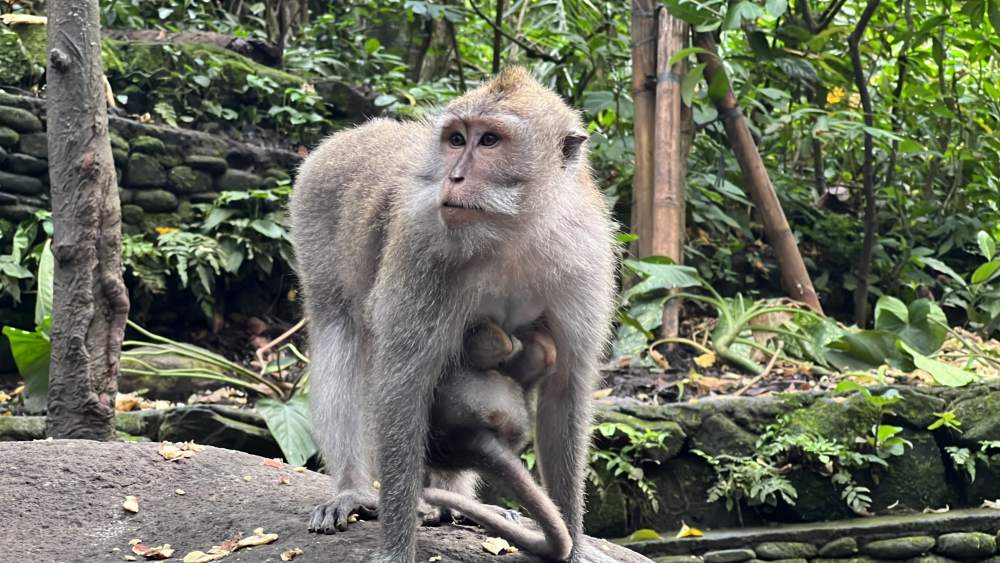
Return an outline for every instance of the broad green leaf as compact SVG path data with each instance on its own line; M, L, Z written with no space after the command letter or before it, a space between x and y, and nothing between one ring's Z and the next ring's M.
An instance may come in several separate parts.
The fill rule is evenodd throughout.
M706 50L699 47L689 47L680 50L670 57L668 61L668 66L672 66L678 62L685 59L693 54L704 53L710 53Z
M902 350L911 356L916 367L929 373L938 384L951 387L958 387L965 386L979 378L975 373L941 362L924 355L901 340L896 343Z
M317 447L314 442L311 433L311 420L309 414L307 395L301 393L284 402L276 399L264 398L257 401L256 410L263 416L272 435L279 445L288 463L295 466L303 466L311 456L317 453Z
M871 370L887 364L897 367L905 365L905 359L896 347L897 335L886 331L869 330L852 333L848 333L827 345L826 356L829 362L841 371L862 370Z
M923 298L915 300L908 306L895 297L884 295L879 299L875 309L875 329L893 333L925 354L930 354L939 349L947 335L947 320L945 314L937 304Z
M970 279L972 284L976 285L988 282L994 278L1000 268L1000 260L990 260L992 261L980 265L973 273Z
M52 322L47 318L36 331L30 332L8 326L3 327L2 332L9 340L13 357L19 373L25 382L25 407L28 412L35 413L43 412L46 407L51 345L47 335L47 326Z
M681 95L683 103L687 106L691 106L694 98L694 93L697 86L700 82L703 76L705 64L697 64L691 68L682 80L681 87Z
M272 239L281 239L285 231L282 227L273 221L265 219L256 219L249 224L254 230Z
M211 81L208 76L200 75L195 75L191 77L191 80L201 87L206 88L211 85Z
M657 290L701 286L701 281L697 274L697 270L691 267L674 264L658 264L635 260L625 260L625 266L633 271L644 275L645 279L627 290L623 295L625 299L630 300L637 296Z
M213 208L203 223L201 228L203 232L210 232L221 224L233 217L237 213L235 209Z
M977 234L977 241L981 254L988 260L992 260L996 252L996 241L990 234L984 231L979 231Z
M918 262L948 276L962 285L966 285L964 278L943 262L942 261L932 257L920 257Z
M787 10L787 0L765 0L765 9L770 16L777 18L783 16Z
M39 260L37 279L37 294L35 308L35 325L41 325L46 317L51 317L52 310L54 263L54 259L51 250L51 239L47 239L43 247Z

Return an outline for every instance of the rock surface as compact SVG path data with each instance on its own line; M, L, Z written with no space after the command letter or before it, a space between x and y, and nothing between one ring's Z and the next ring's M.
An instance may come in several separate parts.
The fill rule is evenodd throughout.
M276 468L264 464L264 458L238 452L209 447L187 459L166 462L158 453L159 444L102 443L78 440L0 443L0 489L8 502L0 513L0 528L11 541L0 541L0 561L59 561L120 562L130 551L129 540L139 538L150 547L168 542L175 550L174 561L195 550L207 551L237 533L249 536L256 527L279 536L275 543L237 551L224 559L225 563L279 561L280 552L297 547L305 552L294 561L336 561L346 563L368 561L380 538L378 522L358 522L345 533L327 536L307 533L306 524L312 506L326 495L330 486L328 477L314 472L295 473L287 466ZM477 528L442 525L418 530L418 561L426 561L438 555L446 562L496 562L498 557L485 552L480 545L488 536ZM587 538L587 553L601 553L601 559L626 563L647 563L651 560L606 541ZM504 555L503 563L522 563L542 561L526 552ZM138 497L138 513L131 513L121 507L127 494Z

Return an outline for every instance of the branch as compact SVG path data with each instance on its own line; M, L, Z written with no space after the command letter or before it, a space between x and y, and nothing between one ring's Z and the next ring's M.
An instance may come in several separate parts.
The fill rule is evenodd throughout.
M834 18L842 8L846 2L846 0L836 0L825 10L821 16L819 27L813 33L817 33L821 32L827 28L832 22Z
M496 0L496 7L495 20L493 25L494 31L492 61L492 73L495 75L499 73L501 64L502 30L502 19L504 7L504 0Z
M868 316L868 298L869 288L868 279L871 269L872 256L877 232L877 213L873 172L873 138L867 129L864 134L864 148L863 181L865 198L864 233L862 252L858 266L858 284L855 294L855 323L859 326L864 326ZM864 122L867 128L874 127L871 102L867 86L867 81L863 71L860 53L860 43L874 13L880 4L880 0L869 0L855 28L850 35L848 40L855 84L858 88L864 114Z
M568 55L557 58L540 50L540 48L514 36L504 31L501 26L496 23L480 10L475 1L470 0L469 3L475 13L486 22L498 33L523 49L528 57L543 60L557 64L562 64L568 60Z

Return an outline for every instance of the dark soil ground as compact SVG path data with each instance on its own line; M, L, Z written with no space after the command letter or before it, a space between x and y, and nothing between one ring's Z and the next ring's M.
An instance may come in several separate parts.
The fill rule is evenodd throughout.
M328 477L309 471L297 473L287 466L274 467L255 455L209 447L184 460L166 461L158 452L160 444L102 443L78 440L0 442L0 491L4 499L0 517L0 563L121 562L133 555L129 541L137 538L150 547L168 543L176 550L171 560L180 561L189 551L206 551L239 533L248 537L257 527L279 536L272 544L238 550L221 560L225 562L279 562L281 552L295 547L304 551L294 562L367 562L380 537L378 522L358 522L346 533L327 536L307 533L306 524L311 509L329 490ZM530 563L542 560L523 552L498 556L485 552L481 543L489 537L478 528L454 525L419 528L417 561ZM638 563L650 560L604 540L588 539L587 550L598 560ZM138 496L138 513L127 512L122 505L127 495Z

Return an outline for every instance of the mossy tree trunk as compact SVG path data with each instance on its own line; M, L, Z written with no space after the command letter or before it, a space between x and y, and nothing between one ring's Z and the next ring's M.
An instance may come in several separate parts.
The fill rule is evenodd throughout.
M52 249L55 258L51 365L48 399L47 435L58 438L109 439L113 434L113 417L121 348L129 302L122 278L120 210L115 170L110 145L100 47L101 43L97 0L49 0L48 5L48 68L47 73L48 117L48 139L54 232Z

